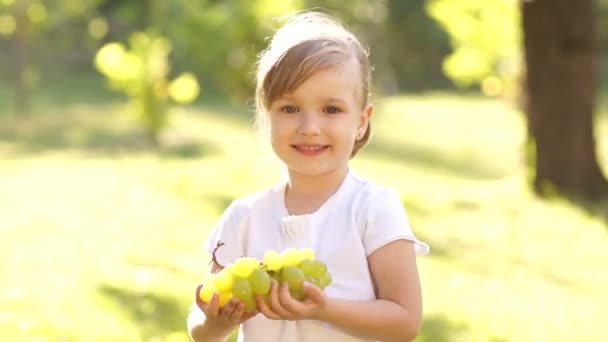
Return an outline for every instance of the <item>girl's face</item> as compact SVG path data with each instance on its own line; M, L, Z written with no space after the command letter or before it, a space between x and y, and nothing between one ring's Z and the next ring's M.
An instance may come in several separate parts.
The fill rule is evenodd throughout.
M366 130L372 111L371 103L362 108L361 80L356 63L343 63L338 66L316 72L303 83L292 94L285 94L271 103L269 110L271 141L273 149L277 155L287 166L291 175L314 176L345 172L348 168L348 163L356 138Z

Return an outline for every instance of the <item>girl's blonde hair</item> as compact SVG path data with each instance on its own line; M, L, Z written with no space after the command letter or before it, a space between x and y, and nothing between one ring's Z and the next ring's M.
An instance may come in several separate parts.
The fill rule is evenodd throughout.
M269 125L268 110L272 102L276 100L281 96L293 92L313 74L318 71L354 61L358 64L361 81L360 95L362 109L366 106L369 100L370 78L369 53L352 33L348 31L334 18L327 14L316 12L302 12L291 17L284 26L277 31L268 47L260 56L258 63L256 91L256 125L263 131L267 131ZM355 141L351 158L356 154L358 150L368 143L371 133L371 126L369 122L365 134Z

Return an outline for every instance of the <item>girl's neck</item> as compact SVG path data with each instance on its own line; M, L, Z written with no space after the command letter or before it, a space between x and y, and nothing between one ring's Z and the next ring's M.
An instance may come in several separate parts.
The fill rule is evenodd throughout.
M289 172L289 180L285 190L285 205L288 211L292 215L297 215L311 213L318 209L336 192L344 180L348 172L348 168L317 176L308 176Z

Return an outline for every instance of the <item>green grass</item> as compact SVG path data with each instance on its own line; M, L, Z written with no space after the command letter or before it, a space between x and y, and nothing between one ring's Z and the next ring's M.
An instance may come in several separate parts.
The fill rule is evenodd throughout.
M233 199L272 184L280 173L277 162L250 128L244 112L196 107L175 111L171 127L164 136L165 146L158 154L150 151L135 123L115 101L74 102L70 101L45 102L29 120L0 115L0 337L9 341L186 341L185 320L195 286L210 259L200 247L223 209ZM425 322L419 341L601 341L605 335L605 309L608 305L608 273L604 271L608 257L608 201L588 205L584 210L561 199L539 200L527 189L523 151L524 123L520 115L498 100L442 94L382 98L377 103L373 142L353 162L353 168L360 174L399 190L417 235L431 244L433 253L419 259L425 303ZM608 169L608 123L604 114L598 121L598 141L604 169Z

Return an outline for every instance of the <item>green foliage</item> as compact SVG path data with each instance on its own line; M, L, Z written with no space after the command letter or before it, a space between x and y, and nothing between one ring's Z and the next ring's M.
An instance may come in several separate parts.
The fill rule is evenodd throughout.
M253 66L256 55L264 45L264 39L269 33L265 24L272 22L265 14L271 11L261 5L267 2L275 3L275 8L287 8L290 1L282 2L262 1L258 3L244 0L216 1L199 1L177 0L143 2L135 4L130 2L114 2L105 10L112 20L124 23L123 30L141 30L150 26L172 41L174 48L170 57L175 65L186 67L201 76L206 93L223 94L232 94L241 98L248 98L252 92L253 78Z
M7 73L19 72L25 86L25 90L29 92L36 89L43 78L43 70L48 69L56 70L67 62L73 62L77 60L85 60L81 57L87 53L98 39L90 36L88 28L89 21L94 18L98 7L102 0L0 0L0 58L3 62L0 66L0 75L3 71ZM15 48L14 42L9 42L4 46L2 38L9 40L19 39L22 54L18 57L13 53ZM20 70L15 70L17 64Z
M409 91L428 88L453 88L449 80L443 75L441 66L443 59L450 51L449 37L436 20L430 19L425 10L426 0L412 0L406 1L392 0L387 3L387 16L384 23L386 34L385 39L378 39L373 42L372 59L376 55L385 55L386 63L390 65L392 75L400 90Z
M188 103L194 100L198 95L199 87L195 77L188 73L179 76L170 83L167 78L170 71L168 56L171 48L168 40L155 34L137 32L130 37L130 51L127 51L123 45L115 42L104 45L96 55L95 64L98 70L108 78L112 87L126 93L131 99L131 104L134 110L142 120L148 133L155 143L159 143L159 135L161 131L167 124L168 102L169 97L180 103Z
M271 35L273 29L276 25L275 16L284 14L295 9L300 1L272 1L268 0L252 2L247 0L231 0L229 1L210 1L199 7L183 14L182 20L184 24L179 27L166 20L163 25L166 30L167 34L179 42L180 46L175 55L176 62L194 66L195 71L203 76L211 92L228 94L240 100L250 98L253 92L256 55L266 47L265 38Z
M0 0L0 35L11 36L15 31L16 15L24 14L23 19L27 21L29 39L33 42L39 39L51 39L54 43L52 47L46 45L46 49L60 50L69 47L62 43L70 44L74 50L74 42L80 42L87 34L87 30L76 30L70 26L84 23L85 29L89 19L94 17L98 7L104 0L82 0L78 1L70 0Z
M475 84L481 84L483 92L489 95L499 95L505 91L510 92L515 90L517 80L522 68L521 39L519 25L519 9L517 1L509 0L486 1L468 0L429 0L427 4L427 11L430 16L442 24L451 37L453 52L444 60L443 69L446 75L460 87L465 87Z

